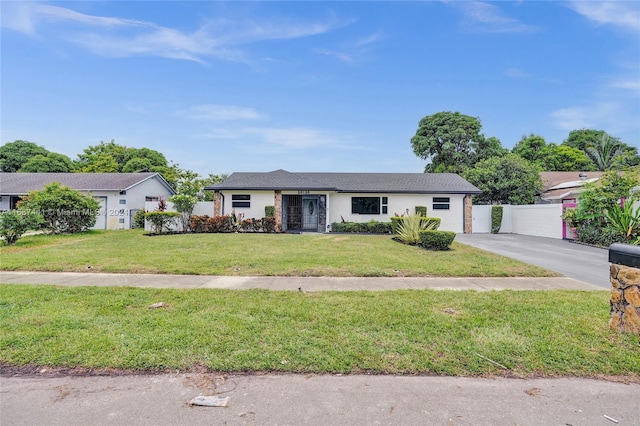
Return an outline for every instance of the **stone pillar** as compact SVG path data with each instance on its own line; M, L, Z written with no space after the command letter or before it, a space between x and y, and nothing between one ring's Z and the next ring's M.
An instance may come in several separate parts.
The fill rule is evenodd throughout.
M276 221L276 231L278 232L282 231L282 192L279 190L274 190L274 213Z
M222 196L220 192L215 190L214 194L213 211L213 216L221 216L222 214Z
M610 327L615 330L629 333L640 334L640 269L628 266L616 264L610 265L610 277L612 286L611 301L610 299L611 310Z
M463 233L472 233L472 194L466 194L464 200L464 228Z

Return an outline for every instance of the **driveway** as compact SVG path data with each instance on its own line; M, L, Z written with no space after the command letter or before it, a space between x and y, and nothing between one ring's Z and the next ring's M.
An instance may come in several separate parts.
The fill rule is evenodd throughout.
M563 274L564 276L609 289L610 288L609 273L608 250L583 245L564 240L515 234L482 234L458 234L455 241L509 257Z

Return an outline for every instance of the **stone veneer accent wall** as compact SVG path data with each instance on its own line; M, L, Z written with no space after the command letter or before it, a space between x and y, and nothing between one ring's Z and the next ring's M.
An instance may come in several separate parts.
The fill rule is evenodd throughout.
M221 197L221 193L219 191L215 191L214 193L213 212L213 216L220 216L222 211Z
M469 194L464 197L464 226L463 233L472 233L472 195Z
M282 192L279 190L274 190L274 213L276 221L276 231L278 232L282 230Z
M610 328L619 331L640 334L640 269L623 265L613 264L610 267L610 276L612 287L611 299L610 301L611 309Z

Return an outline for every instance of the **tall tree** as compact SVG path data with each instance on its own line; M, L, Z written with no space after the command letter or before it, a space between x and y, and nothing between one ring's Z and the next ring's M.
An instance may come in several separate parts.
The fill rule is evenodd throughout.
M93 173L102 172L106 173L121 172L128 154L131 149L123 145L116 144L113 139L108 143L101 141L99 145L90 146L84 149L82 153L78 155L78 171Z
M611 169L612 166L616 157L623 155L624 151L624 147L619 140L610 137L605 132L597 143L590 145L586 148L586 154L594 163L599 171L603 171Z
M3 172L16 172L26 163L32 158L38 155L46 156L49 152L43 147L31 142L22 140L15 140L17 141L7 143L0 147L0 170Z
M594 164L587 156L585 152L567 145L562 145L548 144L546 148L546 155L544 156L542 166L545 171L591 171L596 169Z
M529 161L538 164L543 164L547 153L546 149L547 147L547 143L543 137L532 133L528 136L522 136L521 140L513 147L512 152Z
M563 142L562 144L585 151L587 147L596 144L602 137L606 132L602 130L597 130L587 129L583 129L571 131L568 136Z
M420 121L415 135L411 140L414 153L421 158L432 162L425 167L425 172L446 172L461 173L471 165L477 148L485 138L480 132L481 124L479 119L456 112L440 112L435 114L423 117Z
M472 168L465 172L464 178L482 190L482 194L474 197L474 202L482 204L533 204L537 195L541 193L543 187L539 173L539 168L527 160L513 153L510 153L502 157L492 157L479 162Z
M73 172L74 168L73 162L66 155L50 152L45 155L40 154L33 157L23 164L18 171L23 172L51 173L58 172L66 173Z

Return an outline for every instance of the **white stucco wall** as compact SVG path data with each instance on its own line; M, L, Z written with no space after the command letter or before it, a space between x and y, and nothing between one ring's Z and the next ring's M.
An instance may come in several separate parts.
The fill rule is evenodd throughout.
M222 208L222 215L230 215L234 209L236 214L243 214L245 219L254 218L263 218L265 215L265 206L274 206L274 191L223 191L224 198ZM233 195L250 195L250 207L233 207Z
M464 204L464 195L458 194L387 194L381 193L371 194L335 193L330 195L329 218L329 223L340 222L343 217L345 221L366 222L373 220L388 223L395 214L400 215L410 213L415 213L415 206L425 206L427 210L427 216L441 218L440 230L463 232ZM351 214L351 199L355 196L388 197L388 213L377 215ZM433 210L433 197L449 197L450 210Z

